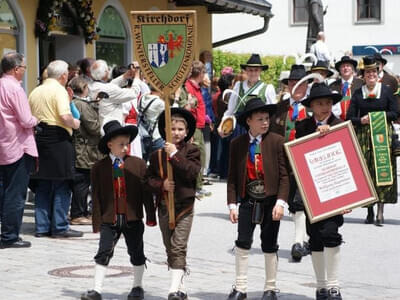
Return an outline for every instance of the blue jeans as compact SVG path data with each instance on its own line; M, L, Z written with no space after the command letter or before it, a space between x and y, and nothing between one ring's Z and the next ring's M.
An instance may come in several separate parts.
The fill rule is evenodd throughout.
M34 165L34 158L26 154L25 154L17 161L8 165L0 165L0 203L1 225L1 242L5 244L10 244L15 242L18 240L23 218L24 207L29 179L29 175Z
M64 232L69 229L69 223L67 217L71 200L71 189L67 180L38 180L35 195L35 221L36 233L47 233L56 234Z

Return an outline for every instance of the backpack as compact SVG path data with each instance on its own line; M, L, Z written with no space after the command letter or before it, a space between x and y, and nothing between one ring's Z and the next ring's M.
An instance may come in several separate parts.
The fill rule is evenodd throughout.
M146 95L140 98L138 106L138 118L137 123L138 129L138 133L141 139L141 144L143 157L146 161L151 152L153 136L154 129L157 124L157 121L152 125L149 119L147 118L146 113L149 108L153 102L158 98L154 97L143 109L142 100Z

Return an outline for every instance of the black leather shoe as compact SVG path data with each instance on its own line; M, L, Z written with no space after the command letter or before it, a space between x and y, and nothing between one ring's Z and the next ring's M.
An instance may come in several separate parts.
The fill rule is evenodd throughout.
M81 237L83 236L83 232L70 229L69 229L66 231L54 234L52 234L51 238L64 238L77 237Z
M7 248L26 248L31 247L31 243L29 241L25 241L20 238L17 238L19 239L15 242L9 244L5 243L1 243L0 246L0 248L4 249Z
M50 232L46 232L42 233L35 233L35 237L38 238L45 237L49 237L51 236Z
M178 292L169 293L168 296L168 300L182 300L185 299L181 297L183 296L182 294L184 293L182 293L178 291Z
M337 288L332 288L328 290L328 300L342 300L342 297L339 289Z
M144 299L144 292L143 288L138 286L133 288L132 289L127 298L129 300L140 300Z
M102 300L102 298L101 294L96 291L92 290L90 290L84 294L81 295L81 300Z
M368 211L367 216L364 222L366 224L373 224L374 222L374 214L373 207L368 207Z
M247 299L247 293L243 293L238 291L235 289L233 289L231 293L229 295L227 299L228 300L243 300Z
M316 294L316 300L328 300L328 290L325 288L320 288L322 289L317 289Z
M292 246L291 253L291 254L293 261L298 262L300 262L302 258L304 255L305 251L300 243L296 243Z
M275 291L269 290L267 291L265 291L261 299L262 300L277 300L277 296Z
M181 291L176 292L182 297L180 298L184 300L188 299L188 298L187 294Z

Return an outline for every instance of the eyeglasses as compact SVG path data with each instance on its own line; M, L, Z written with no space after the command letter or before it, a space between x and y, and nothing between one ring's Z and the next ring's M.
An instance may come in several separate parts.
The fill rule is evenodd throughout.
M17 65L16 68L22 68L26 69L28 67L25 65Z

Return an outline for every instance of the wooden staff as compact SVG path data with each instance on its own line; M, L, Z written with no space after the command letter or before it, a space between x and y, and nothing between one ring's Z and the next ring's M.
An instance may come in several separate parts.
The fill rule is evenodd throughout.
M169 98L170 92L169 90L165 90L163 91L165 106L165 124L166 142L172 143L171 130L171 115L170 102ZM169 227L172 231L175 227L175 211L174 192L172 191L168 191L168 194L165 196L169 198L167 200L169 219ZM168 181L173 181L173 172L171 163L167 160L167 177Z

